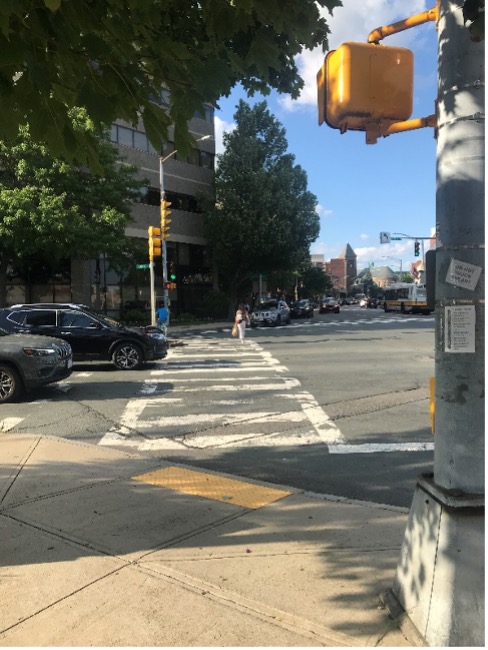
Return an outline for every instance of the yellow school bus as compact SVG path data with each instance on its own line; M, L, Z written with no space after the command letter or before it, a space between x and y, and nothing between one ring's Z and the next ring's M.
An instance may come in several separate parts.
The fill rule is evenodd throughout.
M427 302L426 288L425 284L405 283L397 283L385 288L384 307L384 312L399 311L406 314L416 314L414 313L428 314L432 312L432 309L428 307Z

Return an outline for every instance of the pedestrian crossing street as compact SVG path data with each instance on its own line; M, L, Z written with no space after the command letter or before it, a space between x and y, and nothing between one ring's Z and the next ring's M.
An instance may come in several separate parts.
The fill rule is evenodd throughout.
M117 426L112 427L100 440L100 445L131 448L141 451L173 451L275 446L326 445L330 453L372 453L392 451L418 451L432 448L430 443L355 445L348 444L338 426L334 423L312 395L304 389L298 380L290 375L289 370L254 340L247 339L244 346L234 339L215 339L191 338L181 347L171 348L168 358L150 373L150 377L142 384L139 394L128 402Z
M359 328L366 326L390 325L392 324L406 326L419 323L432 325L435 324L435 315L414 315L386 314L381 311L373 317L352 320L347 318L345 313L340 315L332 315L332 319L318 320L313 318L293 321L287 325L279 325L272 328L273 331L284 329L293 329L307 327L313 327L319 329L329 329L335 327L348 327ZM204 336L210 334L214 334L219 330L209 327L209 329L200 331L200 335ZM193 338L194 332L185 333L179 335L180 338ZM231 326L220 329L221 332L230 332ZM266 331L267 328L259 328L259 331Z

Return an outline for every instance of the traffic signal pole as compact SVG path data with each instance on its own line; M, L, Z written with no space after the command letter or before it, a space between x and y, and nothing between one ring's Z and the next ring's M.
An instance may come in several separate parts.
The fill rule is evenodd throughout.
M166 238L162 232L163 239L162 240L162 265L163 287L163 306L167 309L169 309L169 295L167 285L168 278L167 267L167 245ZM165 203L164 174L164 161L176 153L176 151L174 151L164 159L161 155L159 160L160 176L160 181L161 221L163 218L163 212L165 208Z
M435 369L435 444L433 473L419 476L408 521L393 590L408 616L430 646L484 646L484 475L484 333L485 327L484 294L484 41L473 42L463 19L461 4L450 0L439 0L438 47L438 99L436 225L437 232L435 300L436 306Z

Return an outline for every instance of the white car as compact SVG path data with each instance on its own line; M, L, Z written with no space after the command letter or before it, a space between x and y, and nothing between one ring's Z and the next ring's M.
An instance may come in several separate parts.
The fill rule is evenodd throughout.
M257 304L251 315L251 327L255 327L259 325L265 325L276 326L282 324L289 324L291 320L290 309L286 302L282 300L270 299Z

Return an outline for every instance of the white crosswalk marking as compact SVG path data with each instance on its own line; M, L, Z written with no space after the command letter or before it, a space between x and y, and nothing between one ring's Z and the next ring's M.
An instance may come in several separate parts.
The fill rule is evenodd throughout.
M24 418L13 417L9 417L1 420L0 421L0 432L6 432L12 429L18 424L22 422Z
M326 445L330 453L337 454L431 451L433 443L348 444L340 430L310 393L304 390L298 379L288 376L289 370L255 341L249 340L244 347L233 340L192 338L184 346L171 349L163 369L151 371L151 377L141 385L140 395L128 402L118 425L107 432L99 444L125 446L145 451L169 451L194 449L281 446Z
M302 389L300 382L295 378L286 376L288 369L255 342L249 341L245 347L233 341L204 341L191 339L184 347L171 350L164 369L151 372L151 378L142 385L140 396L129 401L118 426L111 429L99 443L103 445L125 444L142 449L204 448L208 447L282 444L333 444L344 441L341 432L311 395ZM225 394L232 393L240 398L229 399Z

